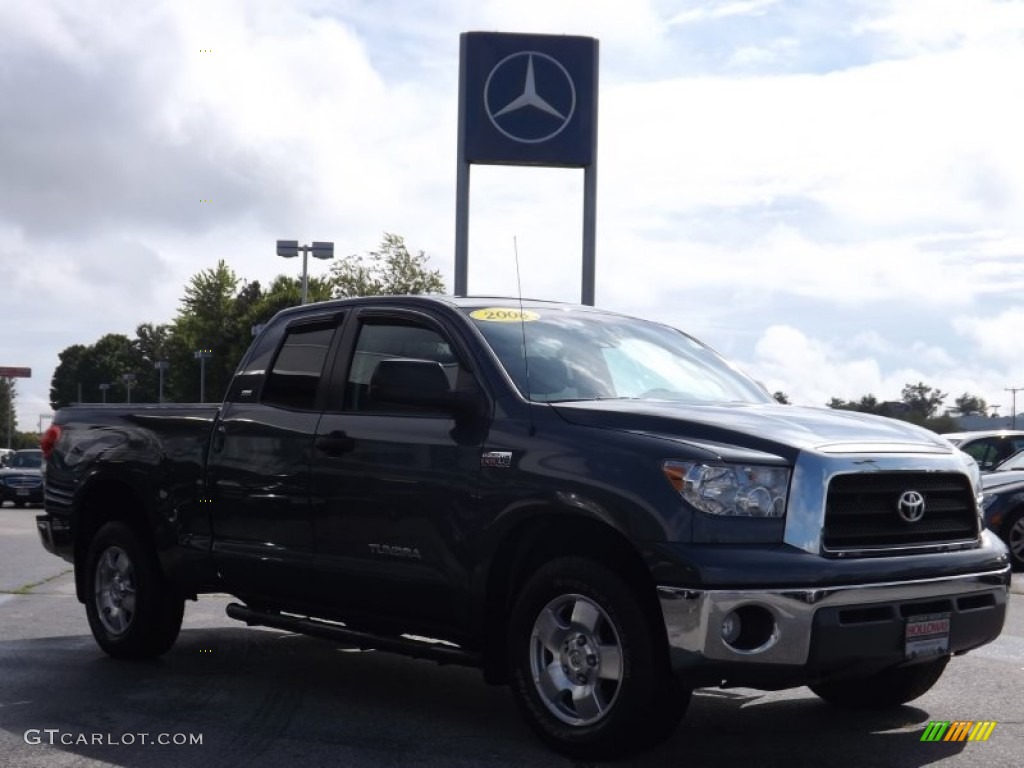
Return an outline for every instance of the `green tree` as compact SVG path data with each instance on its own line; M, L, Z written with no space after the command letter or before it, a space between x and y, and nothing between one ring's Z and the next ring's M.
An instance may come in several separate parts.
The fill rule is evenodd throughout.
M931 418L941 406L948 394L921 382L914 384L909 383L904 386L901 392L901 398L912 415L925 419Z
M246 302L245 306L239 306L248 325L247 330L251 333L252 326L266 324L278 311L301 304L301 279L279 274L273 281L267 291L259 296L258 300ZM307 301L312 303L331 299L333 294L333 283L330 277L309 277L307 281Z
M195 356L198 350L209 350L212 355L205 363L205 397L207 401L219 401L223 396L237 363L236 354L239 325L234 314L240 279L221 259L214 268L201 271L192 277L186 286L176 318L172 323L167 345L167 354L171 367L169 372L168 399L183 402L197 402L200 398L200 362Z
M856 405L855 410L865 413L879 413L883 406L871 392L866 395L862 396Z
M128 398L128 383L122 378L128 373L136 378L131 385L131 399L135 402L152 401L152 397L145 387L147 376L142 355L133 340L122 334L106 334L94 344L85 359L85 371L99 373L98 378L111 384L107 400L125 402ZM93 391L97 393L99 381L93 380L96 387Z
M58 364L51 379L50 396L50 406L56 410L79 400L78 392L81 381L80 369L89 349L88 345L76 344L63 349L58 355ZM89 394L99 394L92 390Z
M16 385L14 379L0 378L0 435L4 436L0 443L0 447L16 447L15 441L17 426L17 420L15 407Z
M378 248L364 255L351 255L338 260L331 268L334 298L361 296L445 293L445 286L439 271L432 271L427 268L428 257L422 250L414 255L409 252L402 237L386 232Z
M876 414L881 413L883 406L874 395L869 393L863 396L857 401L852 400L847 401L834 397L826 404L829 408Z
M979 415L986 415L988 407L986 402L983 398L965 392L960 396L954 400L956 411L962 416Z
M150 399L143 356L132 339L122 334L107 334L92 345L72 345L58 354L59 362L51 380L50 397L51 408L57 409L78 401L89 402L100 402L103 397L99 384L110 384L106 399L111 402L127 400L127 390L123 375L129 373L137 375L132 387L132 401L141 402Z

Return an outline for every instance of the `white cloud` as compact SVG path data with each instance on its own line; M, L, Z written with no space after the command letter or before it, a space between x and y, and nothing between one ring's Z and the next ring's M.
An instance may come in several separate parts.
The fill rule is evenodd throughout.
M694 5L674 16L659 2L508 0L445 3L425 15L402 12L402 2L171 2L130 5L103 0L43 0L5 8L0 90L23 99L0 125L0 274L16 274L21 295L0 310L9 325L47 306L30 346L5 347L0 361L34 365L38 376L22 388L31 413L44 400L58 349L143 322L170 319L186 278L223 257L246 278L264 280L295 267L272 255L275 238L333 239L340 254L370 249L385 230L404 234L412 248L424 248L451 283L458 34L471 28L597 35L602 47L597 296L601 305L673 322L750 361L763 378L811 403L872 392L893 398L910 378L995 399L1019 371L1020 347L1002 331L1021 317L1008 309L1024 289L1024 108L1014 94L1015 73L1024 71L1022 3L907 1L863 6L857 57L840 48L828 74L782 74L770 65L833 41L811 22L773 27L783 15L804 22L805 9L772 0ZM581 171L474 167L472 184L470 289L475 292L516 293L512 236L519 240L523 294L573 301L579 296ZM677 45L680 27L696 27L708 48L722 50L719 73L680 77L693 63ZM948 340L915 338L896 318L901 307L938 317ZM760 16L766 31L735 44L722 30ZM799 319L786 314L789 304L813 305L815 313ZM846 5L829 23L853 25ZM213 195L214 207L202 209L197 199Z
M692 24L715 19L720 19L739 16L757 16L762 15L771 7L779 4L779 0L741 0L737 1L700 6L681 12L669 19L668 24L678 26Z
M1024 24L1024 4L1017 0L911 0L889 0L885 12L865 19L854 25L857 32L881 34L887 38L892 52L903 55L912 55L954 46L1021 45L1020 31Z
M952 408L957 397L964 393L983 397L990 405L1001 404L1005 398L1005 372L988 367L977 366L972 359L952 355L944 348L913 341L905 347L888 342L883 345L901 360L901 364L883 369L874 356L866 356L858 348L862 339L827 341L792 327L775 325L766 329L756 343L753 358L744 365L747 371L766 385L770 391L782 390L788 393L792 402L803 405L825 405L833 396L845 400L857 400L871 393L880 400L899 400L902 389L906 384L921 382L947 393L943 408Z
M953 319L953 326L956 331L971 341L974 346L981 354L1002 365L1012 366L1024 374L1024 309L1012 308L996 315L987 317L959 316Z

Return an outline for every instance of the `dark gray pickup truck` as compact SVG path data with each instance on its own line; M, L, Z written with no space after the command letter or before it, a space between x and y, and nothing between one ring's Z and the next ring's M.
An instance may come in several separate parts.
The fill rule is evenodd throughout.
M479 666L489 682L510 684L524 717L547 744L573 757L612 757L645 748L672 733L696 687L743 686L773 689L805 685L833 705L868 708L898 706L934 686L950 658L996 639L1003 625L1010 576L1006 548L980 524L978 468L942 438L903 422L846 412L779 405L759 386L694 338L664 326L584 307L503 299L384 297L327 302L283 311L254 339L221 405L78 406L60 410L45 438L45 512L37 520L44 547L74 563L77 591L98 644L115 658L151 657L168 651L180 630L184 600L215 590L237 596L227 613L238 620L441 661Z

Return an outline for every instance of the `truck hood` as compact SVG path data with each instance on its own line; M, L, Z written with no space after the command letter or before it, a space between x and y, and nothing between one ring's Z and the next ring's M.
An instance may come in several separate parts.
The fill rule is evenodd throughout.
M616 400L560 402L551 406L567 422L584 426L649 434L687 443L713 452L725 459L737 450L769 453L793 462L799 451L809 450L827 453L925 453L951 454L954 449L945 439L930 431L899 420L847 411L773 404L747 404L691 405L668 401Z

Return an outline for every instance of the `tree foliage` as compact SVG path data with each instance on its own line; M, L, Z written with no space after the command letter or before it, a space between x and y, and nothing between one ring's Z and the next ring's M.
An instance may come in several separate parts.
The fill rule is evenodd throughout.
M136 377L132 384L132 400L138 402L150 400L151 394L144 368L144 358L135 341L122 334L107 334L91 345L73 345L59 353L59 363L51 380L50 399L52 407L57 408L79 401L96 402L102 399L100 384L108 384L107 399L112 402L127 400L127 383L124 379L124 374L132 374Z
M959 430L959 425L953 417L946 415L937 415L947 397L947 393L920 382L906 384L901 391L901 399L897 401L881 401L873 394L864 395L858 400L844 400L833 396L827 404L829 408L875 414L912 422L938 432L950 432ZM957 400L958 408L961 400L967 403L979 402L984 413L984 400L965 393Z
M954 400L956 410L961 416L980 415L984 416L987 412L988 406L986 402L983 398L965 392Z
M331 269L334 294L336 298L360 296L444 293L445 287L440 272L427 270L428 257L422 250L414 255L409 252L402 237L386 232L378 248L364 255L350 255L339 260Z
M54 409L79 401L99 402L102 398L100 383L109 383L108 402L123 402L128 398L122 375L135 373L131 396L132 402L154 402L159 398L157 362L166 361L170 366L165 378L164 397L169 402L194 402L200 399L200 362L196 357L197 350L212 350L205 364L205 400L220 401L257 327L269 321L279 311L301 303L301 278L279 274L265 291L258 281L245 282L222 259L212 268L198 272L186 284L176 317L168 324L143 323L137 327L134 338L110 333L92 344L74 344L59 353L59 363L51 381L50 401ZM402 237L386 233L379 248L363 256L348 256L333 267L331 276L307 278L308 302L358 295L407 294L444 292L444 285L439 272L427 270L425 253L409 254Z
M8 430L12 428L16 434L17 425L16 412L14 408L16 393L16 384L14 380L0 377L0 434L3 438L0 442L0 447L6 448L9 441ZM11 435L11 446L14 447L13 435Z
M933 417L941 406L948 394L936 388L926 385L922 381L915 384L908 383L904 386L901 393L901 398L911 413L925 419Z

